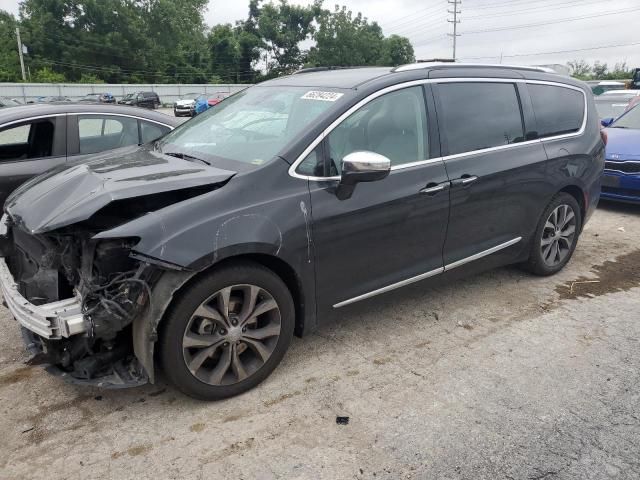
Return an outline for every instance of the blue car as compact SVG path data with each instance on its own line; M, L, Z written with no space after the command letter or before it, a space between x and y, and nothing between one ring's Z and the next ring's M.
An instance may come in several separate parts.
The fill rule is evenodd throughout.
M609 124L606 129L608 140L606 150L606 158L604 174L602 181L602 189L601 198L626 202L640 203L640 105L637 105Z

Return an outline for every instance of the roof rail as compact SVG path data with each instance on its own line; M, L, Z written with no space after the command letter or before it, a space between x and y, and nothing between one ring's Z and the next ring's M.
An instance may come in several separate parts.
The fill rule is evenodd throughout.
M534 71L546 73L557 73L555 70L545 67L522 66L499 64L487 64L465 63L458 63L444 62L438 61L440 62L424 62L402 65L393 69L392 72L400 72L416 70L442 66L451 67L482 67L497 68L512 69Z
M323 66L311 67L303 68L292 73L292 75L317 72L320 71L343 70L355 69L376 68L384 68L379 66L360 66L357 65L353 66Z

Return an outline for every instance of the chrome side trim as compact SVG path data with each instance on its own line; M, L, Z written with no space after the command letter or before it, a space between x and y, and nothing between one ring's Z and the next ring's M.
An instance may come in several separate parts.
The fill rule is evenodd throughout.
M387 292L419 281L442 273L443 273L445 268L441 267L422 274L384 287L372 291L335 304L332 308L338 308Z
M29 117L11 121L0 125L0 129L4 129L6 127L16 124L24 123L29 121L42 119L58 117L64 116L68 115L65 113L59 113L55 114L47 114Z
M143 117L137 115L133 115L121 113L101 112L71 112L66 115L75 115L79 116L84 115L89 115L112 116L132 118L153 123L164 126L173 130L175 127L161 122L159 121Z
M500 78L489 78L480 77L476 78L457 78L423 79L406 82L390 86L373 93L350 108L330 124L298 157L288 169L289 176L310 181L329 181L340 180L340 176L324 177L307 176L295 172L299 165L326 136L350 115L374 99L387 93L412 86L437 83L507 83L534 84L554 86L575 90L582 93L584 100L583 120L580 130L571 133L506 145L499 146L410 163L403 165L392 166L391 171L442 161L449 160L506 149L514 148L544 142L548 142L582 135L586 129L588 114L588 103L587 96L584 90L575 86L560 82L536 80Z
M333 308L338 308L399 288L442 273L492 254L515 244L521 241L523 237L518 237L486 250L452 263L445 266L399 282L383 287L338 303L333 305Z
M30 302L19 293L18 288L7 266L3 257L0 261L0 289L10 311L16 320L25 328L47 339L59 339L73 335L84 333L86 329L80 299L76 297L41 305L35 305Z
M457 261L447 265L445 265L444 270L447 271L479 259L489 255L513 245L521 241L523 237L518 237L503 243L496 246L473 255Z

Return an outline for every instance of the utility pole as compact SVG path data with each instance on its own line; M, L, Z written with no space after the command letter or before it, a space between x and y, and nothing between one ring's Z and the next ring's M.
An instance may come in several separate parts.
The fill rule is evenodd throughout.
M453 5L453 11L447 10L448 13L453 15L453 19L447 19L448 22L453 24L453 34L447 34L453 37L453 51L452 58L455 63L456 59L456 49L457 37L461 35L457 33L457 26L460 22L458 15L462 14L458 9L462 2L461 0L447 0L447 3Z
M24 63L23 54L23 46L21 40L19 28L17 26L16 31L16 33L18 46L18 50L21 68L21 70L23 82L26 82L26 76Z

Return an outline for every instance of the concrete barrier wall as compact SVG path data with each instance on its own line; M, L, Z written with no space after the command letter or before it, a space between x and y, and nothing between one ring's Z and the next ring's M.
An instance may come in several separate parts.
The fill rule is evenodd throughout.
M110 92L118 99L129 93L140 91L154 91L159 95L161 102L168 104L174 101L183 94L190 93L203 93L213 96L217 93L226 96L248 87L247 84L124 84L71 84L31 83L0 83L0 96L15 98L23 102L33 101L42 96L65 96L75 100L79 99L90 93L97 93Z

